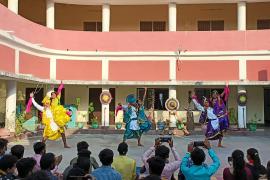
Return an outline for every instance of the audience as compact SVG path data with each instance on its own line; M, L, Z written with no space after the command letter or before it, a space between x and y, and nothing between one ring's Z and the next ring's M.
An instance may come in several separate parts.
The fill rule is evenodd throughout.
M165 178L170 180L177 169L179 169L180 164L181 160L179 155L176 150L173 146L173 141L169 141L168 144L169 142L170 149L164 145L161 145L160 139L156 139L155 141L155 145L149 149L144 153L142 158L144 165L146 169L146 173L149 173L149 166L147 162L147 161L151 156L152 158L152 153L155 152L155 156L157 156L161 158L165 161L165 166L161 175L161 177ZM171 162L168 161L170 150L171 149L173 155L175 160Z
M8 140L1 138L0 139L0 159L1 159L7 150L7 148Z
M58 178L58 177L54 175L51 171L52 170L55 168L56 164L56 158L54 154L52 153L47 153L43 155L42 156L40 160L40 164L41 170L44 170L50 178L50 180L57 180Z
M37 171L41 169L40 166L40 160L43 154L44 155L46 152L46 144L42 142L36 142L33 146L33 147L35 154L33 157L34 160L35 158L36 163L34 171Z
M120 173L119 173L112 168L111 165L113 162L113 157L114 155L112 150L108 149L103 149L99 154L99 158L102 164L102 166L93 171L92 175L98 180L122 180Z
M88 150L89 146L89 144L87 142L83 141L77 143L77 149L78 155L79 157L79 152L83 150ZM90 169L90 173L91 173L93 169L92 168L96 169L100 166L99 165L94 157L90 156L90 160L91 164ZM70 165L76 164L78 157L73 158L70 162ZM90 153L91 156L91 151L89 151Z
M13 145L15 146L11 147L11 154L15 156L19 159L23 158L24 152L24 146L20 145Z
M113 162L112 167L121 174L123 180L135 180L136 178L136 161L133 159L127 156L128 148L128 147L127 143L123 142L119 144L118 147L119 156L115 157L113 160Z
M270 161L268 161L267 166L267 179L270 179Z
M18 159L16 156L10 155L4 155L0 160L0 179L3 180L11 180L16 179L15 173L16 171L16 163Z
M249 168L247 166L246 168L246 163L244 157L244 153L240 150L235 150L232 154L232 166L228 168L225 168L223 172L223 179L226 180L233 180L237 179L238 180L252 180L253 178L252 174Z
M248 163L246 165L251 171L251 172L253 176L253 180L258 180L260 178L265 178L267 173L266 169L261 163L261 162L258 151L254 148L251 148L247 150L247 157Z
M211 165L208 165L204 164L205 159L205 155L204 151L200 148L198 147L194 147L194 143L190 143L188 146L188 151L182 160L181 167L181 171L184 175L187 180L210 180L211 176L217 171L220 166L220 161L215 153L213 149L211 149L211 146L208 140L204 140L204 146L208 151L208 153L211 158L213 162ZM192 162L191 164L190 159L190 157Z
M20 179L29 177L33 172L34 167L36 163L36 161L32 158L23 158L19 160L16 164L16 166L18 174L18 178Z
M117 149L119 156L114 157L114 152L110 149L103 149L99 154L99 158L102 165L100 168L95 158L91 156L91 152L88 150L89 146L87 142L82 141L77 144L77 156L70 161L70 165L65 170L63 175L56 172L56 167L62 159L62 156L57 157L52 153L46 153L46 147L45 143L39 142L35 143L33 147L35 154L32 158L23 158L24 154L24 146L20 145L13 145L10 150L11 154L6 154L8 141L4 139L0 138L0 180L12 180L16 179L33 180L96 180L137 180L136 171L136 161L127 156L128 151L128 147L127 143L123 142L119 144ZM174 173L180 166L180 179L193 180L209 180L217 171L220 166L220 161L211 146L208 140L200 143L193 142L188 145L188 151L181 161L180 158L173 145L173 141L168 141L169 148L161 144L160 139L156 139L154 147L152 147L143 154L143 162L147 176L141 180L174 180ZM232 156L228 158L230 166L223 170L223 180L263 180L270 179L270 160L266 168L262 165L258 150L254 148L249 148L246 155L247 161L245 163L245 154L240 150L233 151ZM206 155L203 149L198 147L201 146L209 151L208 153L213 162L209 165L205 164ZM171 150L175 160L170 162L168 161ZM92 167L95 169L92 173Z
M79 157L76 164L73 167L69 172L67 178L67 180L72 180L73 178L73 180L81 178L79 179L95 179L94 177L89 174L90 166L90 159L85 157Z
M164 159L161 158L157 156L156 156L154 157L153 157L149 159L148 159L149 171L150 175L144 178L144 180L161 180L161 175L165 166L165 162Z
M40 170L35 172L33 174L27 178L25 179L28 180L50 180L50 178L47 173L48 172Z
M90 151L86 149L82 149L78 154L78 158L76 159L76 163L68 166L64 171L63 174L63 180L66 180L69 173L72 168L76 165L77 165L77 161L81 158L86 158L90 161L90 156L91 152ZM90 162L89 169L88 173L91 173L91 162Z

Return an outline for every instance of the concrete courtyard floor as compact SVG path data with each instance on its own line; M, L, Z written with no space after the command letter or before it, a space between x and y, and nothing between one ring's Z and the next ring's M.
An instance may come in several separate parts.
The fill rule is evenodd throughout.
M68 166L71 159L77 155L76 146L77 142L84 140L88 142L90 146L90 150L92 154L99 162L98 158L98 154L100 150L104 148L108 148L112 149L117 156L117 145L121 142L122 138L122 134L109 134L105 135L101 134L74 134L68 136L68 142L71 147L70 149L64 149L61 139L57 141L47 141L47 152L52 152L58 155L63 154L63 160L59 167L61 172ZM220 159L222 164L215 176L219 179L221 178L224 167L228 166L227 157L231 155L232 151L236 149L240 149L244 151L246 155L247 148L253 147L259 150L260 155L263 165L266 165L267 161L270 160L270 136L261 136L255 134L253 135L243 136L239 135L235 136L229 135L224 138L224 142L225 148L217 148L217 141L212 141L212 146L215 151ZM144 152L150 147L154 144L154 139L158 137L157 135L143 135L142 140L144 147L138 147L135 139L128 141L129 149L128 155L133 158L137 160L137 167L142 165L141 157ZM182 158L185 153L187 148L187 144L192 141L203 140L204 136L200 135L193 135L186 137L174 137L174 145ZM9 143L9 147L15 144L20 144L24 145L26 149L24 157L32 156L34 152L31 146L41 138L36 136L26 139ZM207 156L207 162L209 162L209 156Z

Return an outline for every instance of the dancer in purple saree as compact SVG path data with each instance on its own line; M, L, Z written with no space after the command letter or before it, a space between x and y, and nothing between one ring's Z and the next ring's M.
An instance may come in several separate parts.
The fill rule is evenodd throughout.
M202 124L203 128L206 126L205 135L207 140L219 140L218 145L218 147L222 147L222 134L220 130L219 120L215 113L214 114L214 109L210 106L209 99L208 101L205 97L203 101L203 106L200 104L199 104L195 95L193 95L192 98L192 100L194 104L199 111L201 111L201 115L199 121Z
M215 115L218 117L220 126L220 129L222 133L226 131L229 127L229 121L227 108L226 106L228 99L230 91L227 83L226 86L223 92L224 93L218 94L218 92L217 91L213 91L213 93L211 99L210 99L212 107L213 107Z

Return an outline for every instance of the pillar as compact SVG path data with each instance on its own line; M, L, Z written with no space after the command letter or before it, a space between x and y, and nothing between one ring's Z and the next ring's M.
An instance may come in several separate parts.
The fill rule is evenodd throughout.
M10 80L11 81L7 81L7 90L6 107L6 113L5 128L9 130L11 132L15 132L16 120L16 101L17 85L16 81Z
M102 32L109 32L110 30L110 5L108 4L103 4L102 9Z
M169 31L176 31L177 23L177 7L176 3L169 3L169 9L168 13L169 11L168 18L169 16L168 23Z
M239 106L238 104L238 127L241 128L247 128L247 107L245 106ZM238 86L237 91L238 89L238 93L241 92L246 91L245 87L243 86Z
M104 105L103 103L102 105L102 116L101 114L102 120L102 126L108 127L109 125L109 104ZM105 91L109 91L109 88L102 88L102 92Z
M54 29L55 27L55 13L54 0L47 0L46 13L46 26L49 28Z
M237 7L237 13L238 27L238 31L245 31L246 29L246 2L245 2L241 1L243 2L238 2Z
M8 0L8 9L15 13L16 14L18 14L18 0Z

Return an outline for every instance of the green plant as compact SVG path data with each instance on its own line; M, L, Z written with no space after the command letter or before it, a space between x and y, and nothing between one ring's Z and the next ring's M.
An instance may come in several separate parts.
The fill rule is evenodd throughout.
M262 120L257 117L257 113L256 112L252 118L251 117L250 124L256 124L260 121Z
M88 107L89 119L88 124L90 124L96 119L98 118L94 115L94 113L95 110L93 102L90 102Z
M92 120L92 124L98 124L98 120L97 117L94 117Z
M229 111L229 118L230 124L237 124L237 119L235 113L235 109L234 108L230 108Z
M15 135L17 136L21 134L25 131L23 127L23 123L27 120L25 120L25 114L22 112L18 114L16 114L16 122L15 131Z

